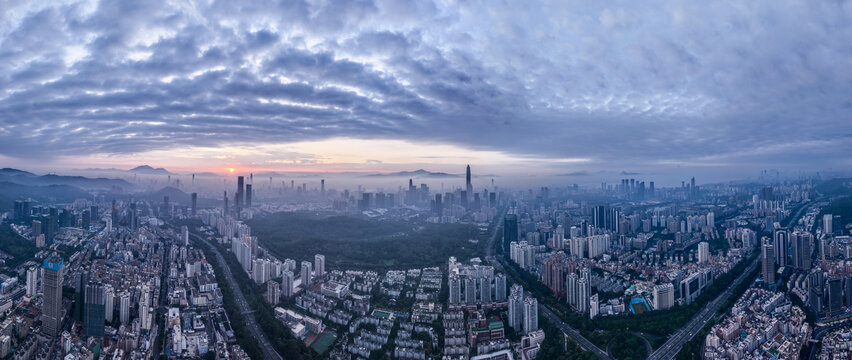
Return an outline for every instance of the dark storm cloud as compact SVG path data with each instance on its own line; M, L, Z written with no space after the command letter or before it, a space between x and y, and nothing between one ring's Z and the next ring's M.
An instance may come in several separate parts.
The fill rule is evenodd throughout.
M545 159L588 158L590 170L675 166L725 166L737 168L783 166L817 168L850 162L852 70L852 6L845 2L782 1L687 3L662 1L640 7L631 3L571 2L552 4L477 1L437 4L430 1L319 1L249 2L217 1L209 4L112 1L59 4L9 3L0 15L0 155L25 158L64 155L131 153L193 145L294 142L339 136L451 143Z

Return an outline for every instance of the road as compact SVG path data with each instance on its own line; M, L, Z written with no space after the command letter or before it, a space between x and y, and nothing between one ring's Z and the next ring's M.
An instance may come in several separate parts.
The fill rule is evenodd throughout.
M852 320L846 320L841 322L836 323L826 326L818 327L811 335L811 342L820 342L824 336L831 332L840 328L846 327L852 325ZM809 353L807 359L812 360L816 358L816 354L817 346L810 346Z
M742 282L747 274L751 273L759 264L759 258L756 258L750 265L735 281L728 289L711 302L709 303L684 326L672 335L667 342L651 354L648 358L649 360L666 359L673 359L677 354L686 342L692 339L701 329L716 313L724 302L729 298L732 293L734 288ZM802 205L795 214L788 218L787 225L788 226L798 219L803 212L811 206L813 202L809 202Z
M789 228L791 224L794 224L794 221L798 221L798 219L802 216L800 215L814 204L814 200L812 200L808 202L801 205L798 210L796 214L787 218L786 221L785 227Z
M246 325L254 338L258 340L265 359L272 359L283 360L282 356L275 351L265 334L257 323L255 316L248 304L226 261L217 248L196 234L189 233L194 239L203 243L209 247L215 253L217 262L221 265L225 278L235 295L235 301L240 312L243 314L246 321Z
M649 360L668 359L673 359L681 349L685 343L692 339L701 329L718 311L731 295L736 287L758 266L759 262L759 256L747 267L723 293L707 304L685 325L677 331L661 346L648 357Z
M613 359L606 352L595 345L590 341L584 337L575 329L566 323L549 308L541 302L539 302L539 308L542 314L552 323L558 327L561 331L569 336L585 350L594 352L599 358L606 359ZM497 222L492 235L489 240L486 250L486 259L496 268L505 274L510 275L503 266L502 261L497 259L494 255L494 251L495 243L503 223L504 215L501 215ZM500 213L505 214L505 212Z

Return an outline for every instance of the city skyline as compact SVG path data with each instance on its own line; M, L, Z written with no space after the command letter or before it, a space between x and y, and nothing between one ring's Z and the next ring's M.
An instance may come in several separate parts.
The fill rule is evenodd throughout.
M44 1L0 0L0 359L184 359L617 360L852 359L852 45L852 1L777 0L688 2L673 0L630 1L338 0L66 0Z
M422 168L444 172L471 162L487 172L507 176L560 176L583 180L588 174L634 172L678 178L695 174L716 181L733 179L756 168L790 172L842 171L850 166L848 108L845 94L849 93L848 50L842 46L852 26L844 3L775 2L700 4L670 4L648 7L632 4L421 3L411 8L384 1L239 5L220 2L187 5L73 2L9 4L2 12L0 66L0 161L9 166L54 171L94 167L128 167L149 163L185 172L220 171L230 168L277 171L396 171ZM690 21L710 16L719 22Z

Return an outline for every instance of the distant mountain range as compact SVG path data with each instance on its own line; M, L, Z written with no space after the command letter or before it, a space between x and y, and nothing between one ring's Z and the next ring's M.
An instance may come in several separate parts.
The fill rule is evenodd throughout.
M4 168L0 169L0 176L35 176L35 174L25 171L17 169L9 168Z
M365 175L371 177L416 177L420 178L424 177L437 178L458 178L463 176L459 174L453 174L442 172L431 172L423 169L419 169L414 171L404 171L389 173L383 173L371 174Z
M141 165L127 171L129 172L138 174L157 175L171 175L174 174L170 172L163 168L154 168L148 165Z
M29 186L67 185L86 190L115 190L119 189L124 191L132 189L135 186L124 180L119 179L99 178L91 178L80 176L68 176L52 174L42 175L38 175L22 170L8 168L0 169L0 182L6 182Z
M175 173L170 172L164 168L154 168L148 165L143 165L127 170L120 169L114 168L92 168L82 169L82 171L95 172L114 172L127 173L147 175L175 175Z
M12 209L14 201L30 199L42 202L55 203L69 203L81 198L90 198L91 194L77 187L66 185L33 186L5 181L0 181L0 210Z

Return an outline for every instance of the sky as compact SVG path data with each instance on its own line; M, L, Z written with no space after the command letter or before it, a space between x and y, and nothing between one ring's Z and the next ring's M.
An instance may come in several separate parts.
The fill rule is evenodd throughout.
M843 1L483 1L331 0L309 1L42 1L0 0L0 165L47 170L100 167L130 168L143 163L176 171L383 171L426 169L459 173L467 163L484 172L506 176L553 175L572 181L627 174L677 178L700 174L706 179L745 178L767 168L791 172L850 169L852 155L852 3Z

